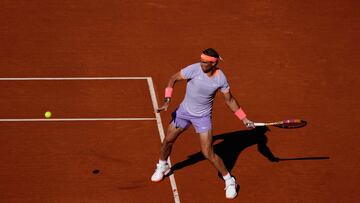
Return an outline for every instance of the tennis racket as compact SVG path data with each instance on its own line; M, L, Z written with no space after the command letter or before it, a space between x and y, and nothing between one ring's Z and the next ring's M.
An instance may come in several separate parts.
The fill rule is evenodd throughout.
M257 126L275 126L281 128L297 128L304 127L307 123L306 121L299 119L287 119L285 120L273 122L267 122L263 123L259 122L254 122L254 125Z

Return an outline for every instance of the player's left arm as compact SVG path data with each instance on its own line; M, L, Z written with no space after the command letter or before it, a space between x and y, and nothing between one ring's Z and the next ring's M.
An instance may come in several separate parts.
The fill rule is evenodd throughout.
M240 106L235 97L231 94L230 90L226 90L228 91L224 91L223 93L226 105L230 108L231 111L235 113L239 111L239 110L242 111ZM246 115L244 115L245 117L241 119L245 125L247 127L255 128L253 127L255 127L253 122L246 117Z

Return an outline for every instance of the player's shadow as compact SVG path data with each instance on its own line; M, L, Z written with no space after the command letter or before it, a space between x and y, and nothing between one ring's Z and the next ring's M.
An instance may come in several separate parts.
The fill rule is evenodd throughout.
M271 162L288 161L295 161L318 160L323 160L330 159L330 157L321 156L311 157L282 158L275 156L267 145L268 139L266 135L270 128L264 127L256 127L256 129L231 132L223 134L213 136L213 141L217 144L214 144L214 150L216 154L220 156L223 160L226 167L229 172L232 170L238 158L242 151L251 146L257 145L258 152ZM197 163L201 161L206 160L201 151L190 155L184 160L177 163L171 167L172 172Z
M220 156L223 160L225 165L229 172L232 170L241 152L250 146L257 145L257 148L260 153L271 162L278 162L280 159L273 154L270 149L267 145L268 139L265 133L270 130L266 127L256 127L256 129L231 132L219 135L213 136L213 140L218 143L214 144L214 150L216 154ZM201 152L201 151L196 153L189 155L187 159L177 163L171 167L173 172L183 168L197 163L206 159ZM219 142L217 141L222 140Z

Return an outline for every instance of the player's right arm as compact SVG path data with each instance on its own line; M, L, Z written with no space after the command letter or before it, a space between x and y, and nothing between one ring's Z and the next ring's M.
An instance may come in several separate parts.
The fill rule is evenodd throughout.
M172 89L177 81L184 80L185 80L184 76L180 73L182 72L180 71L171 76L168 82L167 88L171 88ZM159 108L158 107L157 112L166 111L169 106L170 102L170 97L166 97L164 100L164 101L163 105Z
M185 79L183 75L182 76L181 71L178 72L170 77L168 84L167 88L168 87L169 87L173 88L176 82L180 80L184 80Z

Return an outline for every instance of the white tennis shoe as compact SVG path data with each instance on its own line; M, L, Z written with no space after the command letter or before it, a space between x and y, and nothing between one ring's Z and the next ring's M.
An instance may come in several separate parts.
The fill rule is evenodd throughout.
M159 164L155 165L157 166L154 173L151 178L151 181L155 182L159 182L159 181L163 180L164 176L165 176L169 174L171 170L168 164L163 165Z
M236 182L234 177L231 177L231 179L225 181L225 189L224 189L226 192L226 198L229 199L234 199L237 195L237 186L238 186Z

